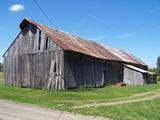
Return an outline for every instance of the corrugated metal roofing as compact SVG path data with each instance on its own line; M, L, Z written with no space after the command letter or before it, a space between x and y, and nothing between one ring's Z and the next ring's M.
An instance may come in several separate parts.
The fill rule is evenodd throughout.
M148 71L144 70L134 66L130 65L124 65L127 67L137 71L143 73L148 73Z
M113 54L117 56L121 59L126 62L134 63L138 63L144 65L145 65L145 64L133 55L128 53L123 50L112 48L102 44L102 46L103 46L109 51Z
M92 41L89 41L85 39L79 37L65 32L63 32L59 30L58 31L54 29L36 22L25 18L20 25L21 30L27 23L30 23L36 26L41 30L47 34L53 41L65 50L67 50L77 52L88 55L98 58L102 59L111 60L126 62L143 65L147 66L145 64L139 60L139 59L132 55L121 50L104 46Z

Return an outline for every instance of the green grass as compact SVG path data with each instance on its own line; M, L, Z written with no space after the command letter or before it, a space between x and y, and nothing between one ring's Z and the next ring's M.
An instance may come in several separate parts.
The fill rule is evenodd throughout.
M82 109L76 109L75 111L80 113L92 115L96 115L111 118L117 120L160 120L160 98L159 98L148 101L135 103L133 103L120 105L108 106L98 107L96 108L94 107Z
M107 86L103 88L91 89L79 89L64 91L50 92L46 90L40 90L28 88L22 88L4 85L3 75L4 74L0 73L0 99L4 99L16 101L17 102L33 104L51 108L56 109L74 112L78 112L78 113L95 115L102 116L114 119L121 119L125 120L134 118L138 120L142 118L145 120L145 118L147 119L149 115L154 118L152 119L154 120L158 120L158 118L160 119L158 107L160 110L160 103L158 98L153 100L151 100L144 102L133 103L122 105L110 106L106 106L94 108L95 107L79 109L78 108L74 109L71 107L97 102L103 102L118 101L121 99L129 99L131 98L127 96L130 96L134 94L152 91L159 89L160 89L160 83L156 84L139 86L129 86L125 87L111 86Z

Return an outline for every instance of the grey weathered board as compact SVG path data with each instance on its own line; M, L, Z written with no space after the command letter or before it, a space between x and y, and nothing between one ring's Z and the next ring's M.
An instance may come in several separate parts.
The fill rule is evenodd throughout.
M94 58L89 56L78 53L70 52L65 52L64 59L65 63L64 67L66 68L64 69L65 75L65 80L67 88L80 87L99 87L103 86L107 84L114 84L118 82L122 82L123 77L121 76L123 75L122 68L122 64L114 62L111 62Z
M60 53L56 55L55 52L42 53L25 55L13 56L7 56L6 55L4 64L5 68L5 74L6 84L19 86L28 87L38 88L42 89L43 88L47 88L47 85L52 74L50 74L50 71L51 61L55 61L54 57L58 56L62 51L60 51ZM63 78L61 72L59 71L63 70L58 67L57 66L54 72L55 72L55 76L58 80L54 79L54 78L50 80L52 80L52 84L56 84L51 86L50 85L49 89L56 88L63 89L64 87L63 81L60 80L64 80L60 78ZM57 59L56 63L57 63L61 62ZM59 86L57 85L59 82ZM57 62L58 61L60 62Z
M127 67L124 67L124 78L123 79L124 83L128 84L129 85L143 85L146 81L147 80L145 76L147 74L145 73L144 73L131 69Z
M30 24L28 24L20 33L7 51L4 57L4 68L6 84L19 86L26 87L41 88L39 89L47 88L47 85L50 77L52 85L49 86L48 89L54 89L52 88L60 89L64 89L64 82L63 61L63 50L57 45L48 38L48 47L46 50L46 38L48 37L45 33L41 32L41 42L40 49L38 49L39 31L36 27ZM51 61L55 61L55 78L51 79L51 73L50 75L51 65Z

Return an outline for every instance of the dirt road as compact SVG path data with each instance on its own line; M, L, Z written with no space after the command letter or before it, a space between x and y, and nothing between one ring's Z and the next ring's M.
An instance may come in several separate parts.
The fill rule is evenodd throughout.
M152 92L156 94L153 94L153 95L146 97L142 98L138 98L129 100L125 100L114 102L110 102L106 103L108 102L97 103L93 103L80 106L75 106L72 108L80 108L93 107L106 106L110 106L123 104L132 103L145 101L150 100L157 98L159 98L160 96L159 90L157 91ZM145 92L147 93L132 95L133 96L141 96L145 95L149 93L152 93L150 92Z
M107 120L104 118L98 117L86 116L78 114L76 114L65 112L60 111L56 110L51 110L46 108L36 107L38 106L33 106L25 104L20 104L8 101L2 100L0 100L0 120Z

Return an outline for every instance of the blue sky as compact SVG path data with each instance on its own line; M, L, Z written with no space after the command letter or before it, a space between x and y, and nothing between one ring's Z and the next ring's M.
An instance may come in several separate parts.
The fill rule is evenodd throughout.
M156 67L156 60L159 55L160 57L160 0L37 0L37 1L50 18L54 24L60 28L64 31L95 41L99 43L108 45L115 48L120 48L129 52L132 53L143 61L147 64L152 67ZM2 56L5 51L14 39L19 32L19 24L25 16L32 19L44 24L51 26L51 25L40 11L39 9L32 0L1 0L0 9L0 17L1 15L0 24L0 42L1 40L0 49L0 56ZM0 57L0 61L2 61L2 57Z

